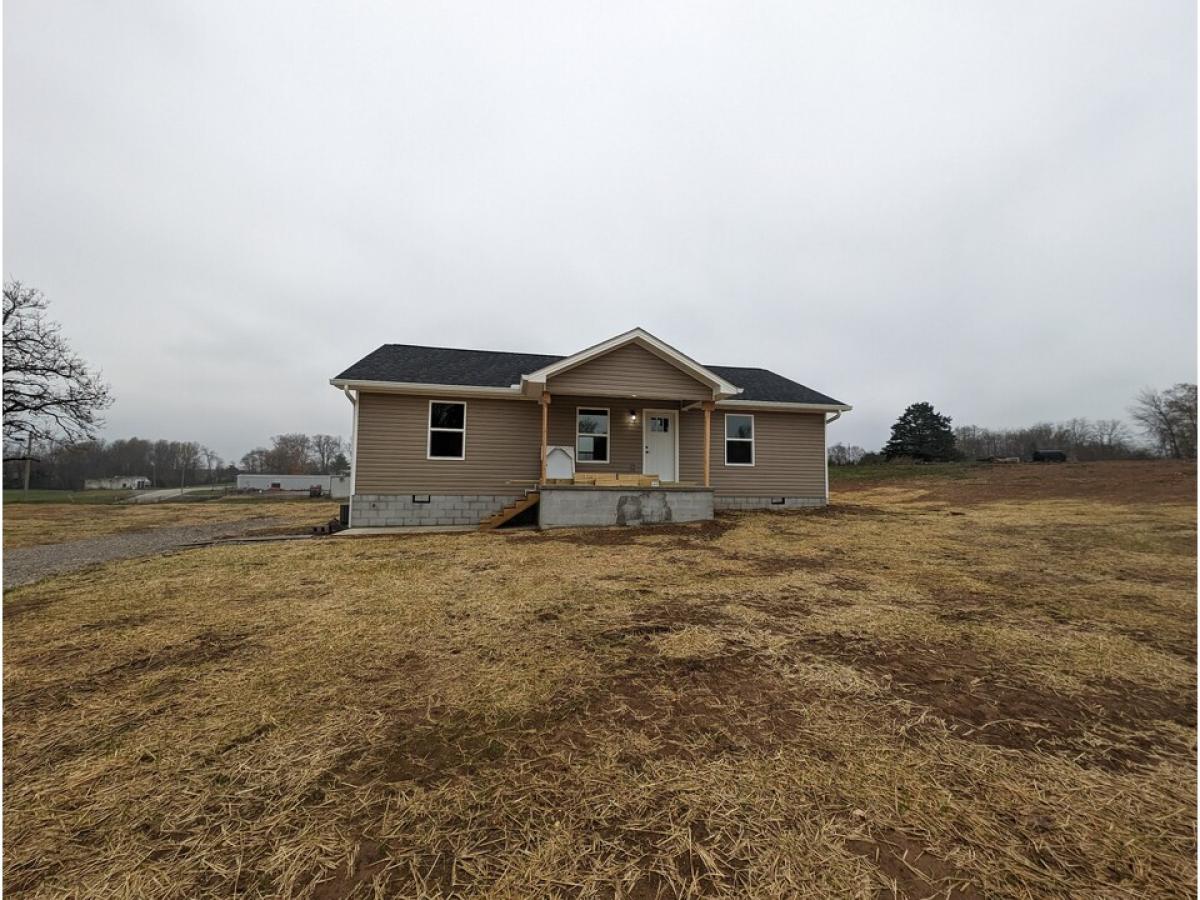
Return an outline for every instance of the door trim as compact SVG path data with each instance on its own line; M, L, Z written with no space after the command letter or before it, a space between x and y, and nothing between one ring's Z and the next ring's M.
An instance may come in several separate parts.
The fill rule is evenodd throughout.
M674 409L642 408L642 442L643 446L642 465L642 474L646 474L647 443L647 428L648 420L651 415L668 416L672 421L671 429L674 434L673 442L674 448L674 476L672 481L663 483L678 483L680 479L679 464L679 411Z

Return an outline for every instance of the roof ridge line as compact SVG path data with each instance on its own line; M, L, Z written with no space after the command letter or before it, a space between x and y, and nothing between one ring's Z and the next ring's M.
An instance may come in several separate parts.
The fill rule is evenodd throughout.
M406 347L424 349L460 352L513 355L554 357L560 359L565 357L560 354L540 353L525 351L511 351L461 347L452 347L392 342L387 342L381 347Z

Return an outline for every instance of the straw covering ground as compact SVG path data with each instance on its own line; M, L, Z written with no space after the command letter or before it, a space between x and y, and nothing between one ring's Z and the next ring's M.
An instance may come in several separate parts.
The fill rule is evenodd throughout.
M4 545L6 549L30 547L125 533L139 532L159 527L251 522L256 519L271 520L275 523L316 524L338 516L337 501L300 499L266 499L254 497L230 497L219 500L166 502L143 505L120 504L114 505L59 503L6 503L4 507Z
M5 888L11 895L425 897L926 896L973 897L1188 896L1195 892L1195 470L1180 464L970 468L953 477L856 482L823 511L726 515L711 523L644 529L413 536L216 547L110 565L14 590L5 595Z

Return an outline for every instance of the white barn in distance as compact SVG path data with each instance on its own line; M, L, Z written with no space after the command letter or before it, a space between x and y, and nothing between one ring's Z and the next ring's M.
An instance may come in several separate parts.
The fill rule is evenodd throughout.
M138 490L151 488L151 480L145 476L136 475L134 476L116 476L94 479L86 479L84 483L84 490Z
M237 491L309 491L315 488L320 488L322 493L335 497L349 497L350 476L318 475L293 475L244 473L237 476Z

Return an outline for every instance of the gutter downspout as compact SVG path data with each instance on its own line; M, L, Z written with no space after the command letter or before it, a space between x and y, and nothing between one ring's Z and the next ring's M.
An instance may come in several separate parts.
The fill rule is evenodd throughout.
M350 508L349 526L352 527L354 517L353 502L356 491L357 454L358 446L358 420L359 406L357 393L352 394L348 386L343 385L342 389L348 401L352 404L353 412L351 443L351 481L349 502Z
M832 418L825 418L823 425L823 440L825 447L824 470L825 480L825 501L827 505L829 501L829 470L828 455L827 426L841 417L843 411L839 410L832 414Z

